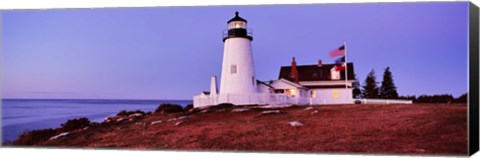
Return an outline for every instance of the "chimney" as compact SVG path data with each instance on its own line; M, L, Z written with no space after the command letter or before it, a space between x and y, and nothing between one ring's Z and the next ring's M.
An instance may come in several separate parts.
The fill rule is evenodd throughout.
M216 96L218 91L217 88L217 81L216 76L212 76L211 79L210 92L210 96Z
M291 69L291 75L294 80L295 83L298 83L299 81L299 77L296 65L295 57L292 58Z
M316 66L321 67L322 65L322 60L320 59L318 59L318 65Z

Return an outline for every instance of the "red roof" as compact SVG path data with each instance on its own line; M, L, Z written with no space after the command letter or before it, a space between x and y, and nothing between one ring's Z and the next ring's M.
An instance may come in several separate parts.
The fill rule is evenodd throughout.
M331 69L337 64L323 64L322 66L314 65L297 65L297 69L299 77L299 81L327 81L332 80L331 77ZM291 66L282 66L280 71L279 78L279 79L283 78L290 81L294 82L294 79L291 73ZM353 63L349 63L347 64L348 74L348 80L354 80L354 67ZM340 73L340 80L345 80L345 73L343 69Z

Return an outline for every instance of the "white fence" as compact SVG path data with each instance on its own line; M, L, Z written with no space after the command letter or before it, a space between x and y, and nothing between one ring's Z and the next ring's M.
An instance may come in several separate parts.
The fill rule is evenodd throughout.
M310 98L304 98L290 97L284 94L247 94L249 95L241 94L226 94L222 95L218 95L212 96L200 95L194 97L194 106L197 107L203 106L216 105L222 103L231 103L237 105L250 105L254 104L263 105L285 105L289 104L302 105L311 105L334 104L353 104L358 101L362 104L413 104L412 100L388 99L356 99L344 98L342 99L338 98L334 99L316 98L318 99Z
M354 103L354 99L350 98L310 98L309 101L310 105L315 105L332 104L352 104Z
M412 104L413 102L412 100L408 100L392 99L355 99L358 100L363 104Z
M216 105L222 103L230 103L238 105L249 105L253 104L266 105L266 104L273 105L277 105L296 104L301 105L310 103L308 98L303 98L289 97L284 94L250 94L246 95L242 94L223 94L225 95L208 96L204 96L200 95L194 97L194 105L195 107L212 105Z

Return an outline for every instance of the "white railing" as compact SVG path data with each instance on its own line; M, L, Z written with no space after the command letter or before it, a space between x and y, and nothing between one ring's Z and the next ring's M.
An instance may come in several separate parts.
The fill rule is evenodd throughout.
M222 38L226 38L228 35L229 37L228 32L228 31L231 29L226 29L222 31ZM252 37L253 35L253 30L249 28L246 28L246 30L247 36L248 36Z
M352 104L354 103L354 99L348 98L310 98L309 101L310 105L317 105L334 104Z
M361 101L362 104L412 104L413 102L414 101L410 100L394 99L355 99Z
M223 94L225 95L208 96L204 96L200 95L194 97L194 107L204 106L215 105L222 103L232 103L238 105L256 104L263 105L269 104L270 105L280 105L293 104L302 105L309 104L309 98L303 98L289 97L284 94Z
M287 97L287 102L288 104L303 105L308 105L309 103L309 98L299 98L291 97Z
M246 105L250 104L267 105L293 105L291 104L300 105L311 105L334 104L352 104L358 101L362 104L413 104L413 100L389 99L327 99L323 98L319 99L309 98L304 98L290 97L284 94L225 94L223 95L210 96L200 95L194 97L194 106L197 107L203 106L216 105L222 103L232 103L236 105Z

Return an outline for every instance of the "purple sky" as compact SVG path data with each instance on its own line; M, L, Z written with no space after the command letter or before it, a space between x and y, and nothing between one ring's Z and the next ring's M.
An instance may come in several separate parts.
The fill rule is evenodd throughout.
M93 9L23 10L2 11L1 57L2 89L4 98L66 98L131 99L190 99L201 91L209 89L210 75L220 76L223 48L222 31L226 29L226 21L233 17L235 10L239 10L241 16L248 20L248 25L253 31L253 40L252 44L257 78L261 80L277 79L281 66L290 65L291 57L295 55L298 65L315 64L320 57L326 63L331 63L335 60L328 58L328 52L347 41L348 60L355 63L355 72L362 83L370 70L374 69L380 83L385 67L390 66L399 95L412 95L450 93L455 97L467 92L468 2L448 2L446 3L385 3L351 4L287 5L237 6L137 8Z

